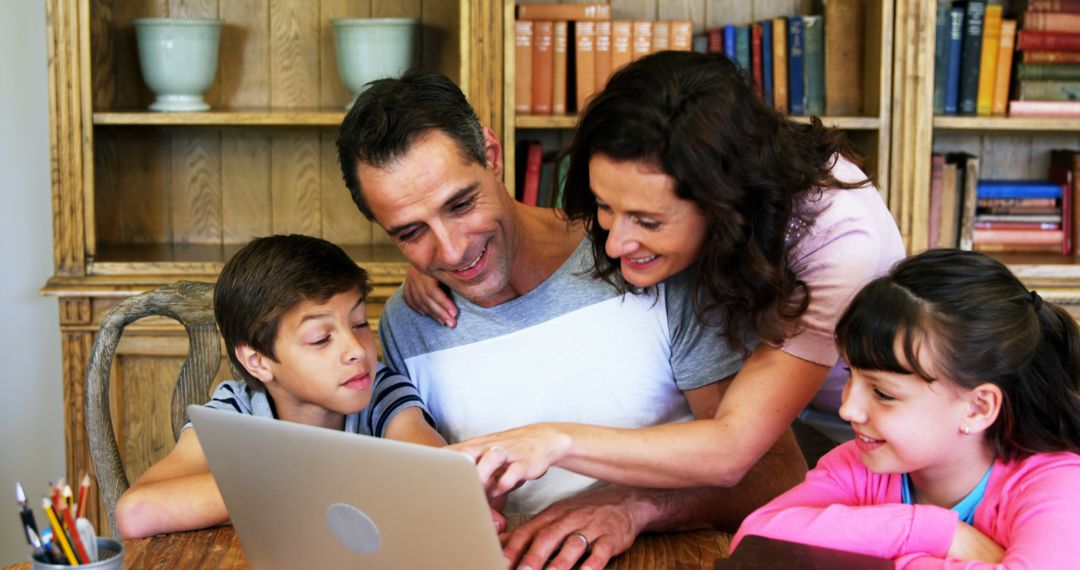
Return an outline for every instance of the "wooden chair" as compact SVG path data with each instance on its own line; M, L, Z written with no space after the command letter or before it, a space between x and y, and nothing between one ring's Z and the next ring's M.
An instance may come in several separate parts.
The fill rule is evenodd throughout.
M110 531L115 538L119 536L115 518L115 507L120 497L130 486L122 463L110 413L109 396L110 371L119 341L125 327L140 318L157 315L169 317L183 324L189 337L189 352L176 381L171 400L171 418L174 440L178 438L185 419L185 409L190 404L202 404L207 400L221 361L219 334L214 319L212 298L214 285L200 282L181 281L128 298L117 305L105 316L94 343L85 383L85 418L91 456Z

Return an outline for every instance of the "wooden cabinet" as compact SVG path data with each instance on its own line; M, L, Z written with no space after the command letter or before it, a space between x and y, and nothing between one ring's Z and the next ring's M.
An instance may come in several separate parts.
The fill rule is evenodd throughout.
M180 279L213 281L227 258L251 237L276 233L305 233L340 243L370 273L375 287L368 310L375 321L385 300L402 280L407 264L382 230L359 214L341 180L334 141L350 95L339 80L330 19L341 17L413 16L421 19L421 66L444 73L461 85L485 123L501 129L502 5L472 0L201 0L182 2L147 0L47 0L54 233L54 274L43 291L59 298L64 374L67 476L72 481L90 467L83 417L83 384L92 340L104 313L121 298ZM130 478L172 449L168 392L188 348L183 330L172 321L147 319L128 328L113 367L113 416ZM205 98L213 110L199 113L152 113L145 109L153 99L139 72L132 18L151 16L223 18L218 73Z
M932 0L921 0L917 2L897 2L897 37L905 40L897 43L895 63L897 78L893 170L891 178L896 192L893 211L912 252L927 249L929 231L928 216L931 179L931 152L963 151L979 156L979 178L1045 179L1048 171L1050 149L1059 148L1080 149L1080 120L1057 118L1038 119L1005 117L933 116L933 95L936 3ZM1045 253L1041 254L997 254L1029 287L1036 288L1044 298L1064 305L1075 315L1080 316L1080 267L1076 257ZM1022 2L1003 2L1006 15L1023 9Z

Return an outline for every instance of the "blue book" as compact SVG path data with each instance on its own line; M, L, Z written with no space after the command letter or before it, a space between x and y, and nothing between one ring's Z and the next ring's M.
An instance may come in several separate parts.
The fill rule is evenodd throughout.
M945 113L946 84L948 76L949 47L950 33L950 0L938 0L936 15L935 71L933 98L933 114L940 115Z
M823 18L819 15L803 16L804 42L804 53L805 111L807 115L822 116L825 112L824 48Z
M977 187L977 198L1051 198L1060 199L1063 195L1063 184L1045 180L979 180Z
M737 64L736 32L735 25L728 24L723 26L724 54L733 62Z
M740 69L747 70L751 70L751 57L750 34L750 29L749 24L735 27L736 33L736 60Z
M806 115L806 106L804 76L804 33L802 16L794 16L787 19L788 27L788 77L789 115Z
M956 115L959 108L959 97L960 69L962 50L963 27L964 13L962 8L952 7L949 14L949 32L948 55L944 108L944 115Z
M959 113L963 115L977 115L977 101L982 48L982 38L985 9L985 2L978 0L969 0L966 4L963 31L963 45L960 69Z
M773 87L773 52L772 37L773 29L771 20L764 20L761 22L762 30L762 69L763 95L764 101L767 106L772 107L774 102Z

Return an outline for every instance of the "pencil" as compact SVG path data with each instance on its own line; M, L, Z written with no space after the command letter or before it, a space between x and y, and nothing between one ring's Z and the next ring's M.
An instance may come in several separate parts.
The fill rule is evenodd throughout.
M38 527L32 511L28 506L25 493L20 483L16 481L16 494L17 502L20 507L20 516L23 524L33 529L35 533L38 532Z
M74 507L73 498L73 492L70 485L65 484L63 488L61 493L62 499L62 506L65 508L70 509Z
M76 518L83 516L84 511L90 484L90 480L89 473L84 473L84 474L79 487L79 495L76 510Z
M65 506L61 510L64 519L67 525L72 543L73 543L81 563L88 563L90 560L86 550L82 542L75 523L70 514L70 509Z
M54 539L59 542L62 550L70 565L74 566L78 565L78 561L57 518L49 498L43 498L43 508L53 530Z

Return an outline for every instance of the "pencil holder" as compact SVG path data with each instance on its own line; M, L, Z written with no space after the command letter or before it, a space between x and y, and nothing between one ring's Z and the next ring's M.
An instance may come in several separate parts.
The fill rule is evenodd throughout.
M99 570L124 570L124 547L119 541L100 537L96 539L98 557L99 561L77 566L81 568ZM32 557L32 570L54 570L72 568L65 564L56 564L39 560Z

